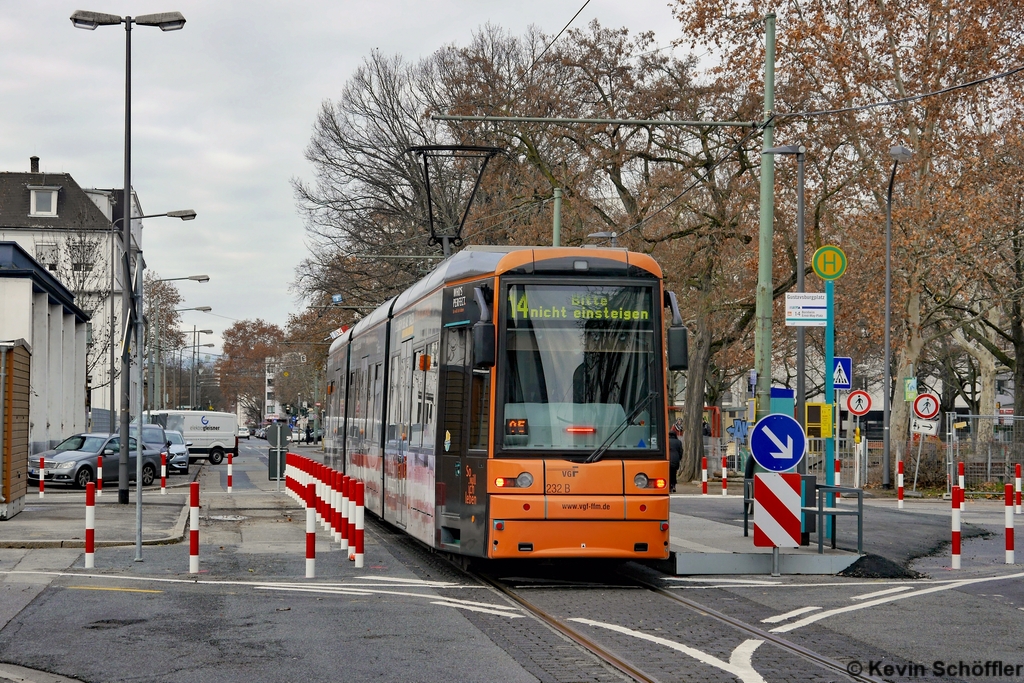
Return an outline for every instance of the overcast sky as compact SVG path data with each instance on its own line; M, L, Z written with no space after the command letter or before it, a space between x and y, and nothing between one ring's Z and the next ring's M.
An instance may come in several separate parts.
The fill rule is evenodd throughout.
M177 10L188 20L183 31L164 33L151 26L132 29L132 182L146 214L191 207L199 213L194 222L160 218L146 220L143 241L148 266L163 278L209 273L210 283L177 282L188 306L213 306L213 314L183 313L184 324L213 329L219 352L220 333L236 319L261 318L282 325L300 303L289 290L296 266L307 253L306 239L289 184L292 178L312 179L312 169L302 156L321 101L335 98L362 59L374 49L416 60L449 43L467 44L473 31L489 21L520 36L531 23L552 36L582 7L584 0L309 0L302 1L115 0L1 0L0 5L0 171L29 171L29 156L37 155L42 171L70 173L82 187L122 187L123 173L125 37L123 27L105 26L91 32L73 28L69 18L74 9L133 15ZM656 31L657 45L666 45L680 33L666 0L592 0L572 25L580 28L596 17L604 26Z

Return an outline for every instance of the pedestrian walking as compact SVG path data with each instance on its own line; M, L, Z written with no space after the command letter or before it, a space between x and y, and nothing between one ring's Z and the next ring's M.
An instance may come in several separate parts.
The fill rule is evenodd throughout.
M669 436L670 458L670 470L669 474L670 492L672 493L676 492L677 478L678 470L682 460L683 446L674 426L670 431Z

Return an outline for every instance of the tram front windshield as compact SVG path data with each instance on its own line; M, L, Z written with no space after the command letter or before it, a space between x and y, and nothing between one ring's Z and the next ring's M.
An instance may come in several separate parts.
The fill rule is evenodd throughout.
M513 284L506 286L505 343L502 372L501 441L503 449L521 457L525 451L566 450L588 453L604 444L608 450L641 456L657 449L659 390L657 354L659 347L651 287L595 285L578 286Z

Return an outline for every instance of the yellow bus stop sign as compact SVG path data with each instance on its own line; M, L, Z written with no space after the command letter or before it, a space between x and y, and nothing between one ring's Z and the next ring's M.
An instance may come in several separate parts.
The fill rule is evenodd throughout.
M842 276L846 269L847 265L847 259L845 253L838 247L830 245L826 245L818 249L814 254L812 258L812 266L816 274L824 280L835 280Z

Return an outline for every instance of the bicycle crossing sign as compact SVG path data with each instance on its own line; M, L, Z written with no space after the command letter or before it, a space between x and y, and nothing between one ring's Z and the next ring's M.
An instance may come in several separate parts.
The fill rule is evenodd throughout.
M833 388L837 390L848 390L852 388L852 357L833 357Z

